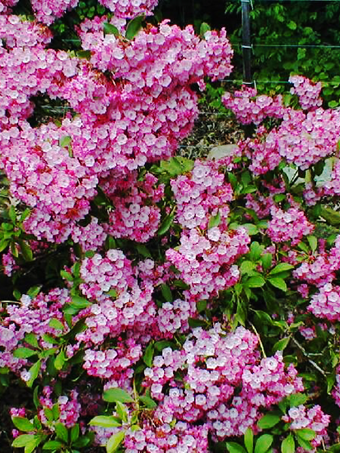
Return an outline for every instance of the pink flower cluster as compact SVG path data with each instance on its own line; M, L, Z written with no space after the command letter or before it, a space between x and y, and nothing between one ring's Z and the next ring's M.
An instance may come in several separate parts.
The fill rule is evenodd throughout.
M162 351L162 355L154 357L152 367L145 370L146 384L150 388L152 396L160 402L153 417L160 423L169 424L173 419L193 423L206 423L213 438L221 440L229 436L242 435L249 426L254 427L260 415L260 409L270 407L286 396L303 389L302 380L297 377L297 372L292 365L285 371L281 354L261 360L257 350L258 338L243 327L236 328L235 332L227 334L217 324L208 332L200 328L193 329L184 344L182 350L176 351L167 348Z
M59 409L60 414L58 421L64 424L68 428L72 427L77 423L80 413L81 406L78 400L78 394L76 390L72 390L69 396L63 395L58 398L57 402ZM52 395L53 391L50 386L45 386L42 391L43 395L40 399L40 404L44 407L38 411L38 415L40 420L42 424L49 426L50 423L47 419L44 410L44 408L52 409L54 403L52 399Z
M327 428L330 422L330 416L324 413L319 405L316 405L309 409L308 409L303 405L297 406L299 407L294 407L288 410L288 414L282 417L282 420L290 424L290 430L310 429L316 432L316 437L311 440L311 445L315 448L321 445L323 439L327 434Z
M97 301L90 308L85 310L87 330L77 336L79 343L83 341L90 344L102 344L107 336L115 337L128 329L134 329L137 336L137 331L145 329L144 325L152 324L152 318L155 314L155 305L152 299L153 285L146 283L143 290L139 287L137 279L134 277L131 263L120 250L110 249L104 258L97 253L91 258L85 258L81 266L81 276L84 282L80 286L82 293L91 300Z
M31 0L31 4L37 20L47 25L51 25L55 19L59 18L68 10L77 6L80 0Z
M6 307L8 316L3 320L0 330L0 344L5 350L0 352L0 367L7 367L14 372L21 373L23 379L28 380L30 376L25 367L29 367L28 359L19 359L13 356L13 353L17 347L22 345L26 346L24 339L26 334L32 333L36 336L38 345L48 350L54 346L43 339L44 334L55 335L57 330L49 325L51 319L55 318L64 324L63 314L61 310L64 304L69 301L67 290L58 289L54 289L46 295L40 293L36 298L32 299L27 295L23 295L19 304L10 304ZM68 329L65 324L65 333Z
M261 175L273 170L278 166L282 159L278 151L278 138L274 131L271 131L267 136L267 131L262 125L258 130L257 137L253 139L249 138L238 143L238 147L241 153L250 160L249 168L255 176Z
M117 17L128 18L132 18L138 15L145 14L150 15L153 8L158 4L158 0L99 0L99 3L111 10L115 15Z
M106 380L110 380L110 385L111 387L115 386L124 388L133 376L133 370L132 366L142 357L142 346L136 343L134 339L129 339L125 342L119 341L115 349L110 349L94 351L93 349L87 349L85 352L83 368L87 370L87 373L91 376L95 376Z
M322 106L322 100L320 97L322 86L321 82L316 83L312 83L308 78L301 76L296 75L290 77L289 81L295 86L290 90L291 94L296 94L299 98L299 102L303 110L312 110Z
M222 101L226 108L231 109L236 116L237 119L243 124L249 124L253 123L257 125L261 123L266 117L282 118L285 110L282 104L282 95L271 97L264 95L257 96L257 90L246 86L242 86L242 89L233 93L226 92L222 97Z
M210 218L219 214L222 222L224 224L229 214L228 202L231 202L233 198L233 192L230 184L225 182L225 178L223 173L219 173L217 164L211 161L204 162L197 160L192 171L188 174L179 176L177 179L171 180L171 186L176 200L177 208L176 218L182 227L191 229L197 227L202 229L206 229Z
M15 5L20 0L0 0L0 14L8 13L8 9Z
M159 207L155 204L161 200L164 195L164 184L160 184L156 186L158 179L150 173L145 174L143 181L137 181L138 176L136 172L131 172L125 179L109 181L105 184L101 185L110 198L114 207L112 212L109 215L109 222L106 226L107 233L117 238L127 238L141 243L146 242L154 236L159 227L161 215Z
M316 256L310 256L310 262L303 262L293 273L294 278L305 281L310 285L314 285L318 287L321 287L328 283L331 283L335 278L335 272L339 269L340 263L340 236L338 236L333 247L329 251L323 250L319 250Z
M195 298L206 299L213 297L220 291L234 285L239 279L239 268L234 264L238 257L247 253L250 238L245 229L241 228L234 231L224 231L217 226L208 230L206 234L202 233L195 229L182 232L181 239L181 245L177 249L171 249L167 250L166 255L167 260L175 266L181 273L181 278L186 284L190 286L189 294Z
M154 427L147 421L143 423L142 429L136 431L128 430L124 441L125 453L147 452L152 453L206 453L209 451L208 446L208 429L206 425L194 426L188 423L181 421L177 422L173 427L168 424L163 424L158 427Z
M308 310L313 313L316 317L325 318L331 321L340 321L340 286L334 286L330 283L327 283L326 285L320 288L319 292L312 296Z
M288 209L286 212L280 209L272 206L271 211L272 220L269 221L268 226L267 233L273 242L277 243L291 241L292 246L300 242L303 236L311 234L315 226L308 221L303 211L293 208Z

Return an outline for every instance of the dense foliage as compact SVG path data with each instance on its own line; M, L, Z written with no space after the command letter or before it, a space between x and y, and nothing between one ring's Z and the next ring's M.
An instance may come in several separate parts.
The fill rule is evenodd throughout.
M191 160L175 155L179 142L190 133L198 113L198 95L207 82L229 77L233 52L224 29L219 32L202 27L198 37L191 25L182 29L164 20L159 25L151 14L156 0L101 0L99 4L64 0L24 3L0 0L0 84L0 129L2 184L2 211L1 238L3 296L0 311L0 356L1 426L4 450L71 452L167 452L171 453L299 451L337 450L339 446L340 367L339 363L340 269L339 161L340 111L322 108L321 86L302 76L291 76L291 97L259 95L254 88L225 93L221 101L247 129L249 135L220 160ZM63 35L71 24L77 37L72 51L62 46ZM57 21L71 10L72 21ZM27 7L35 17L18 15Z

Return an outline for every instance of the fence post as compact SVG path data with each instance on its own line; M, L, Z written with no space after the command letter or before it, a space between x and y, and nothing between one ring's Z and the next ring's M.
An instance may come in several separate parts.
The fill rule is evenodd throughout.
M241 0L242 8L242 39L243 61L243 78L245 83L249 84L252 82L251 65L251 53L252 49L251 44L250 19L250 0Z

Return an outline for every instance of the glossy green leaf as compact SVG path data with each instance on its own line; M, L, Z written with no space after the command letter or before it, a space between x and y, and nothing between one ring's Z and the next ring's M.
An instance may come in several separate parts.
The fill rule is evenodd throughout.
M295 431L295 434L301 438L308 441L312 440L316 437L316 433L314 430L306 428L302 429L300 429Z
M59 441L53 440L47 442L42 446L43 450L47 450L49 451L53 450L60 451L60 450L63 446L63 443Z
M231 453L246 453L246 451L243 446L235 442L226 442L226 446L228 451Z
M165 234L170 228L173 222L175 215L176 214L168 214L170 215L166 216L157 232L158 235L161 236Z
M252 453L253 452L254 440L254 435L253 430L249 427L248 427L244 435L244 442L246 449L248 453Z
M268 280L272 286L273 285L276 289L277 288L285 292L287 291L287 285L284 279L276 277L277 278L274 277L270 278Z
M140 396L139 399L147 408L151 409L155 409L157 407L157 403L151 398L147 396Z
M123 431L121 431L111 436L107 443L106 448L106 452L109 453L114 453L116 452L123 441L125 436L125 432Z
M263 434L258 438L256 442L255 447L254 453L264 453L268 451L271 446L273 442L274 438L272 435L267 434Z
M117 27L109 23L105 22L104 25L104 36L109 34L113 34L115 37L119 37L120 35L120 33Z
M277 351L283 351L288 345L290 341L291 337L285 337L276 342L273 347L273 353L275 353Z
M200 27L200 34L201 38L204 38L206 32L211 30L210 26L206 22L202 22L201 26Z
M257 424L259 428L263 429L267 429L271 428L277 424L278 424L281 419L282 418L278 415L267 413L269 414L266 414L259 420Z
M289 434L283 441L281 445L281 452L284 453L294 453L295 451L295 442L294 438L292 434Z
M270 276L273 275L286 271L288 271L294 268L294 266L288 263L280 263L274 267L269 273Z
M250 288L256 288L261 287L265 285L265 281L263 277L257 276L256 277L252 277L244 283Z
M61 423L59 422L54 425L56 434L59 440L63 441L64 443L68 443L68 432L67 428Z
M39 359L34 365L33 364L29 370L30 375L30 379L27 382L27 386L31 388L35 380L38 376L41 366L41 362Z
M118 401L124 403L130 403L134 401L134 400L125 390L118 388L110 388L112 389L105 390L103 393L103 400L109 402L116 402Z
M57 330L61 330L61 332L64 328L64 325L56 318L52 318L49 322L49 326Z
M121 426L121 422L117 417L111 416L96 416L90 420L89 425L93 426L97 426L105 428L110 428L117 427Z
M31 348L21 347L20 347L13 352L13 356L16 358L20 358L22 359L31 357L37 354L38 352L38 351L30 349Z
M209 221L208 228L209 229L219 226L221 219L221 215L219 210L218 213L214 216L211 217Z
M20 448L25 447L26 444L31 441L34 440L35 436L36 435L30 434L22 434L24 435L20 435L13 440L12 446L16 448Z
M36 429L32 423L26 418L22 417L13 417L12 420L13 423L16 428L20 431L27 432L31 432L36 431Z
M152 365L154 353L154 343L152 342L150 342L145 351L143 358L144 363L149 367L153 366Z
M146 16L142 15L136 17L129 22L128 25L126 29L125 37L130 40L131 40L138 34L142 27L142 24Z

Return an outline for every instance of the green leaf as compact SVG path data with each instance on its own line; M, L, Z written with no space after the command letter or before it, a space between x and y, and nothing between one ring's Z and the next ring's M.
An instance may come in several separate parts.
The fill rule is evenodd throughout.
M283 351L288 345L290 341L291 337L285 337L276 342L273 347L273 350L274 354L276 351Z
M303 429L295 430L295 434L301 438L308 441L312 440L316 437L316 433L314 430L306 428Z
M267 413L269 414L266 414L259 420L257 424L259 428L263 429L267 429L271 428L281 421L281 417L278 415L273 414Z
M125 436L125 432L123 431L121 431L111 436L107 443L106 448L107 453L112 453L116 452L120 445L123 441Z
M264 434L258 438L256 442L254 453L264 453L268 451L271 446L273 442L274 438L272 435L266 434Z
M58 438L66 444L68 443L68 432L67 428L61 423L59 422L55 424L55 430Z
M52 440L47 442L42 446L43 450L52 450L61 451L59 450L63 447L63 443L60 442L55 440Z
M80 428L78 423L71 428L70 434L70 438L71 444L75 442L79 437L80 429Z
M129 22L127 27L126 30L125 37L130 40L131 40L138 34L142 27L142 24L145 18L145 15L141 15L136 17Z
M58 371L62 370L63 367L67 359L65 355L65 353L63 349L57 356L54 361L54 366Z
M75 295L71 297L72 303L70 303L70 307L71 306L78 309L79 310L86 308L92 305L92 303L85 298L77 295Z
M117 417L111 416L97 416L90 420L89 425L93 426L97 426L105 428L110 428L117 427L121 426L121 422Z
M157 232L158 235L161 236L165 234L170 228L173 222L175 216L174 212L173 214L168 214L170 215L166 216Z
M250 247L250 257L252 261L256 262L260 257L263 251L264 247L265 246L261 246L256 240L254 243L253 241Z
M219 210L218 213L214 216L211 217L209 221L208 228L209 229L219 226L221 219L221 215Z
M290 407L295 407L299 406L303 404L308 400L307 396L301 393L297 393L297 394L292 395L289 397L289 401Z
M126 423L128 420L128 414L127 409L125 405L119 402L116 402L116 412L118 416L122 421L124 423Z
M33 259L33 253L28 243L20 240L19 244L20 246L22 255L25 261L32 261Z
M56 318L52 318L49 322L49 326L57 330L61 330L61 332L64 328L64 325Z
M246 453L246 451L243 446L235 442L226 442L226 446L229 452L232 453Z
M26 444L31 441L34 440L35 436L36 435L30 434L26 434L18 436L14 441L13 440L12 446L16 448L20 448L25 447Z
M39 445L44 438L44 435L35 435L34 438L27 442L24 448L24 453L32 453Z
M142 244L137 244L136 247L137 252L141 255L146 258L152 258L152 256L150 252L146 246Z
M73 277L72 274L64 270L62 270L61 269L60 274L62 278L67 280L67 281L71 282L73 281Z
M243 261L240 266L240 270L242 275L248 274L252 272L255 269L256 265L251 261L245 260L247 261Z
M117 27L109 23L105 22L104 25L104 36L109 34L113 34L115 37L119 37L120 35L120 33Z
M157 403L151 398L147 396L140 396L139 399L148 409L155 409L157 407Z
M277 288L285 292L287 291L287 286L284 280L285 279L279 278L269 278L268 280L271 284L272 285Z
M16 428L21 431L25 432L29 432L36 431L35 427L34 426L27 418L21 417L13 417L12 420L13 423Z
M250 236L256 235L258 232L258 227L256 225L248 223L249 224L243 224L242 227L244 227L247 231Z
M318 242L317 238L314 236L310 236L312 235L308 236L307 235L307 239L309 244L312 251L313 252L315 252L317 250Z
M66 147L70 145L72 140L71 137L72 136L65 136L61 138L59 142L59 146L62 147Z
M272 265L272 258L273 258L272 254L268 253L265 253L261 258L263 268L266 272Z
M143 358L144 363L149 367L153 366L152 365L154 353L154 343L152 342L150 342L145 351Z
M250 279L246 281L245 284L247 286L250 288L254 288L261 287L265 285L265 281L263 277L258 276L254 277L248 278Z
M274 267L269 273L269 275L273 275L276 274L293 269L294 267L294 266L288 263L280 263Z
M292 21L290 21L287 25L288 28L292 30L296 30L297 29L297 25L296 22Z
M284 439L281 445L281 452L284 453L294 453L295 451L295 442L294 438L292 434L289 434L287 438Z
M204 312L206 310L207 306L207 300L199 300L196 305L197 309L197 312L200 313Z
M204 38L206 32L211 30L210 26L206 22L202 22L201 26L200 27L200 33L199 33L201 38Z
M313 446L312 445L309 441L305 440L298 436L296 438L300 446L306 451L311 451L313 450ZM327 449L328 452L332 451L331 449ZM340 445L339 443L338 445Z
M134 402L134 400L125 390L118 388L112 388L103 392L103 400L107 402L116 402L118 401L124 403L129 403Z
M34 299L39 293L42 287L42 285L37 285L32 287L27 291L27 295L32 299Z
M161 284L163 285L160 285L161 291L164 298L167 302L172 302L173 300L173 298L171 290L169 286L165 284Z
M326 207L322 207L321 210L321 216L330 224L335 226L340 224L340 213L330 208Z
M249 427L248 427L244 435L244 443L248 453L252 453L253 452L254 436L253 430Z
M37 354L39 352L25 347L20 347L13 352L13 356L16 358L22 358L20 359L27 358L28 358Z
M33 364L29 370L30 375L30 379L27 382L27 386L31 388L35 380L38 376L40 369L41 365L41 361L39 359L34 365Z

